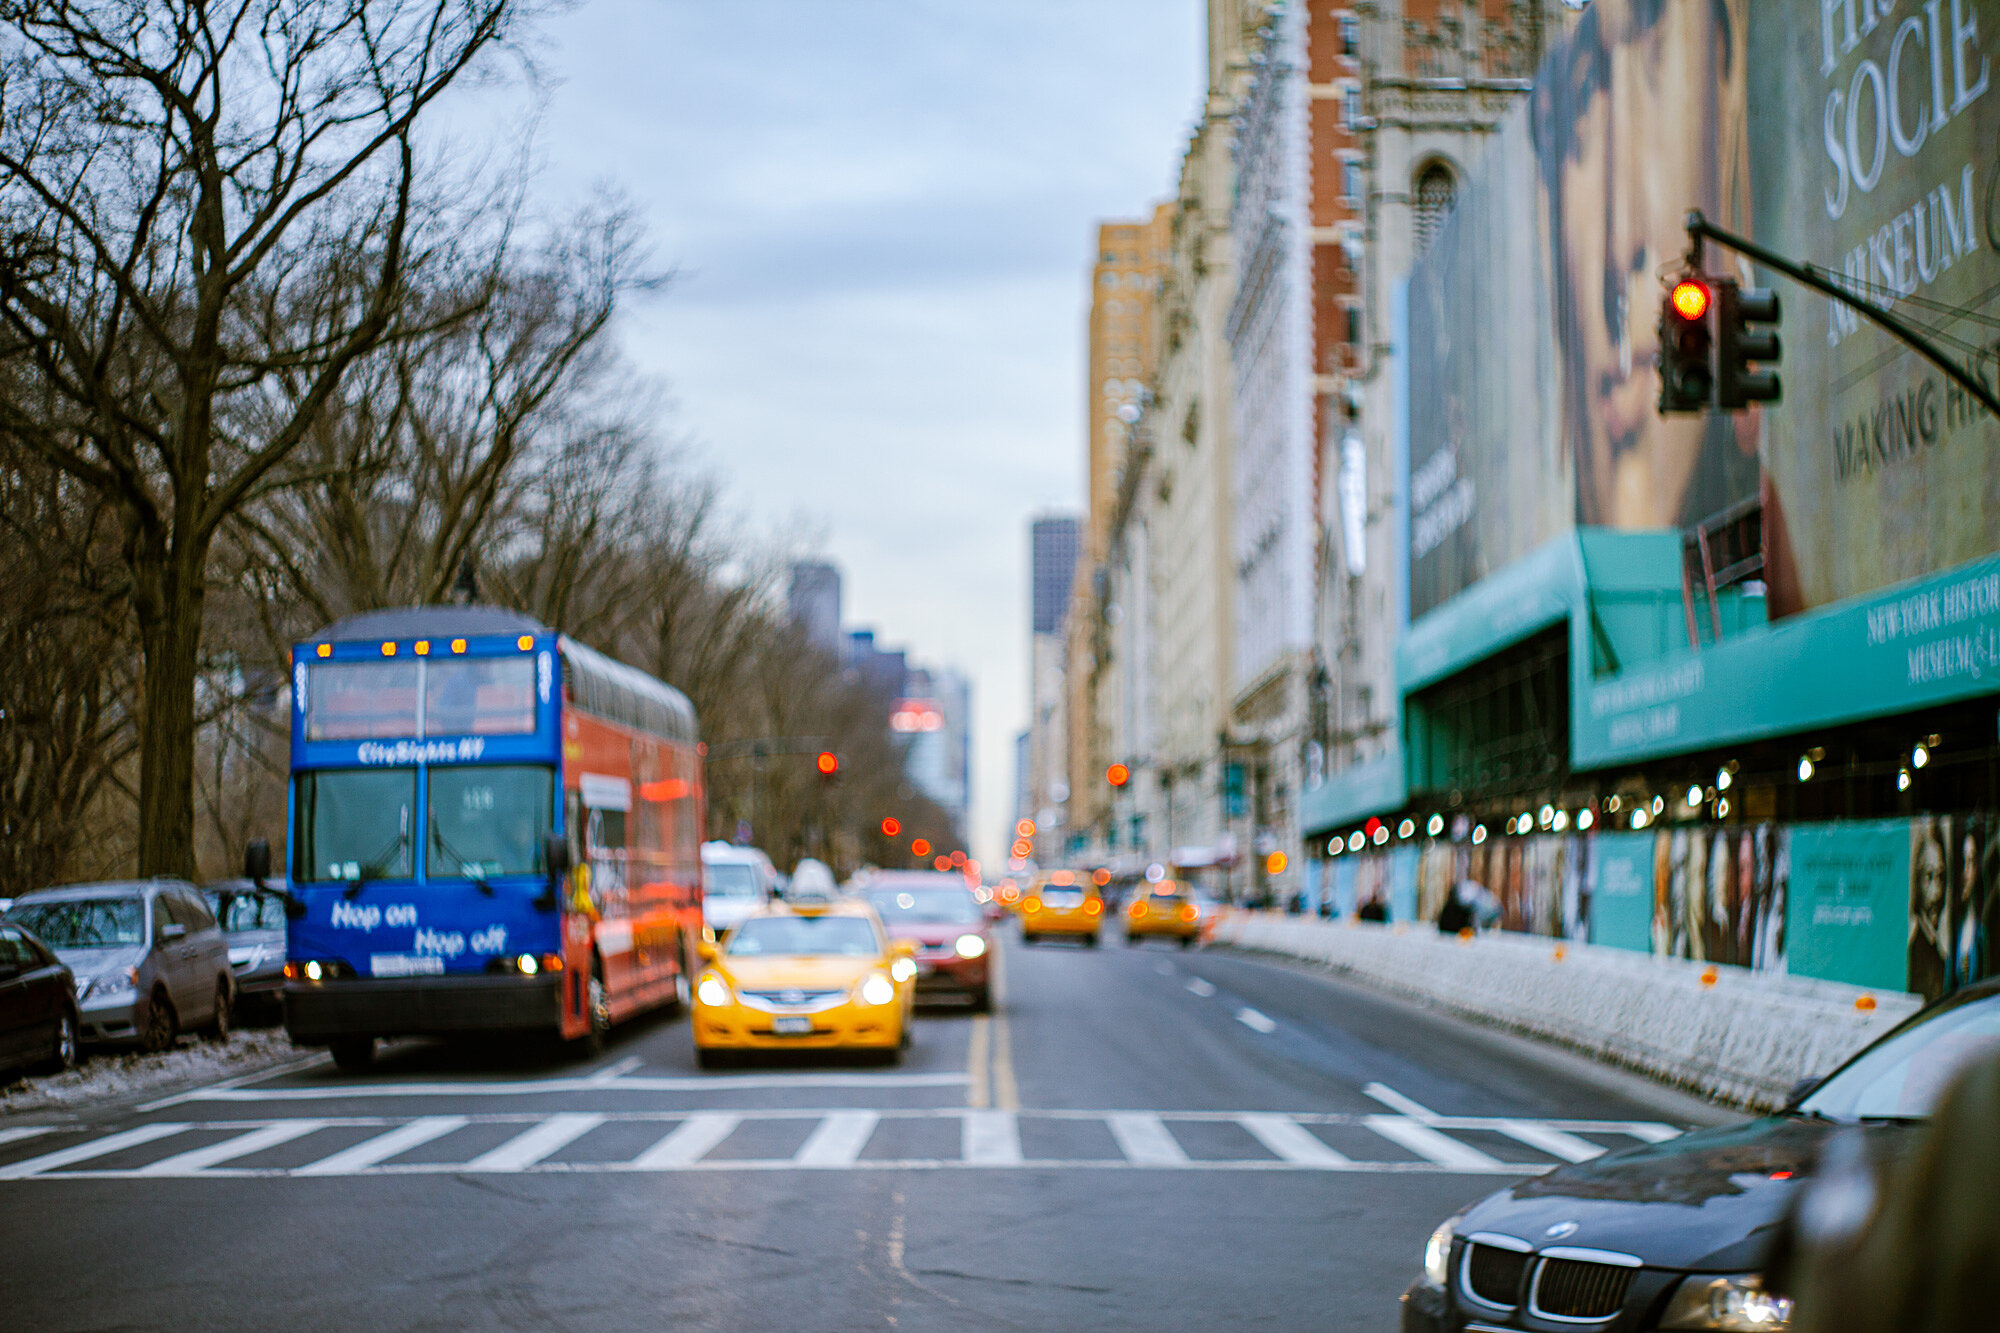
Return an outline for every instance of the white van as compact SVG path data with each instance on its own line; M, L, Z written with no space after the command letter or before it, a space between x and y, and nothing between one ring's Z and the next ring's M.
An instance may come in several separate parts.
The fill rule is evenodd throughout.
M704 884L703 907L705 924L712 938L719 938L771 899L777 880L777 874L772 860L761 850L720 841L704 843L701 849Z

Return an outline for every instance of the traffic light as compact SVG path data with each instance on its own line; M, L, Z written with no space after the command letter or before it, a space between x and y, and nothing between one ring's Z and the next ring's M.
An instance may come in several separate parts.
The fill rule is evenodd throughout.
M1660 388L1657 410L1662 413L1701 411L1710 405L1713 397L1714 377L1711 360L1712 338L1708 318L1713 301L1709 285L1697 277L1685 277L1676 282L1664 299L1658 328Z
M1109 784L1115 788L1122 788L1130 781L1130 771L1128 766L1122 763L1114 763L1107 770L1106 777Z
M918 838L912 843L911 850L914 857L921 859L927 857L931 854L932 846L926 839Z
M1752 402L1777 401L1782 397L1780 379L1773 371L1754 369L1754 363L1776 364L1782 355L1777 326L1781 318L1778 294L1768 289L1741 289L1733 279L1717 283L1716 405L1725 409L1738 409Z
M897 837L901 830L900 822L893 817L887 817L881 823L881 831L884 837L891 838Z
M1033 838L1038 828L1033 820L1025 818L1017 822L1015 829L1017 838L1024 839Z
M841 764L839 756L832 751L821 751L815 757L815 768L822 785L830 785L838 781Z

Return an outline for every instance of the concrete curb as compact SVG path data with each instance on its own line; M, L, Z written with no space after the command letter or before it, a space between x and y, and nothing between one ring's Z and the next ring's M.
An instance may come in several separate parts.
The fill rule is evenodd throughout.
M1921 1007L1917 996L1776 975L1525 935L1486 933L1469 940L1439 935L1432 927L1331 922L1266 913L1231 912L1216 927L1214 942L1307 960L1373 986L1576 1050L1728 1104L1759 1110L1777 1107L1798 1079L1823 1074Z

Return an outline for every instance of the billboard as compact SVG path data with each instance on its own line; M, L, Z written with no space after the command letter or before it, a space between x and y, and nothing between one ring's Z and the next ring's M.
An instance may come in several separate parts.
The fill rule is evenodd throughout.
M2000 30L2000 0L1953 0L1895 5L1856 0L1794 0L1757 6L1750 55L1760 74L1748 94L1756 240L1780 253L1838 273L1851 289L1934 331L1953 357L1991 387L2000 386ZM2000 549L2000 423L1920 355L1839 304L1779 280L1784 308L1784 403L1764 415L1767 578L1774 615L1813 607L1953 566Z

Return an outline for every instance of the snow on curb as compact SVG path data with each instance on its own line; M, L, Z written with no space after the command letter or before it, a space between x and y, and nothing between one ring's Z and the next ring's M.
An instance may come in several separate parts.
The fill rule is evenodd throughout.
M1916 996L1645 955L1599 946L1502 933L1482 934L1467 942L1424 928L1329 922L1274 914L1235 912L1219 923L1215 942L1277 953L1324 965L1355 980L1563 1045L1727 1103L1758 1109L1774 1108L1797 1080L1825 1073L1920 1007Z
M185 1036L173 1050L157 1054L115 1051L91 1053L79 1068L57 1076L30 1075L0 1087L0 1116L42 1111L91 1109L144 1095L177 1090L182 1086L256 1073L310 1054L293 1046L285 1032L281 1029L237 1030L226 1046Z

